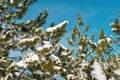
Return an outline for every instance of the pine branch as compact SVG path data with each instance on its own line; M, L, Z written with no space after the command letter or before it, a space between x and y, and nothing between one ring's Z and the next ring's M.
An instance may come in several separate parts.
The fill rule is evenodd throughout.
M19 79L23 74L26 69L23 69L16 78L15 80L19 80Z

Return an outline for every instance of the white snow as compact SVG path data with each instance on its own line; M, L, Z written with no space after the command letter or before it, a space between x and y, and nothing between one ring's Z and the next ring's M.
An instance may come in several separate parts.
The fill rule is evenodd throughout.
M110 26L113 28L119 28L119 24L114 23L110 23Z
M91 73L96 75L93 76L95 77L99 80L106 80L105 74L103 72L101 68L101 66L98 62L94 62L93 68L94 68L93 72Z
M43 41L44 44L51 44L51 42L49 41Z
M45 43L44 48L49 48L54 47L50 44L46 44Z
M84 57L85 59L86 55L84 53L80 55L82 56L80 57Z
M29 63L30 62L40 61L39 60L39 56L35 54L27 54L27 56L24 61Z
M10 2L12 5L14 1L12 0L10 0Z
M61 53L62 56L66 56L70 54L69 53L64 51L64 52Z
M32 62L39 61L39 56L33 53L30 54L30 53L25 56L27 56L24 61L27 62Z
M50 33L48 32L54 32L54 31L63 27L65 26L62 26L68 24L68 21L66 20L61 23L53 27L47 28L46 32Z
M120 69L115 71L114 72L120 76Z
M16 65L16 63L14 61L9 67L8 69Z
M50 58L53 62L54 60L56 64L61 64L61 62L60 58L56 56L53 54L50 56Z
M10 73L5 77L6 78L2 80L9 80L14 76L12 75L14 74Z
M90 42L90 44L92 44L96 46L98 45L94 42Z
M88 66L90 64L88 63L84 60L83 60L81 64L81 70L85 68L85 66Z
M46 62L46 58L44 57L42 57L41 60L45 62Z
M40 51L39 52L45 49L49 49L48 50L52 48L53 46L50 44L45 44L45 45L38 47L37 47L36 51Z
M23 58L24 59L16 63L18 64L15 64L19 67L22 67L27 68L29 65L29 63L33 63L33 65L35 61L39 62L40 60L39 61L39 56L35 54L28 54Z
M32 21L30 20L29 20L25 23L28 24Z
M62 49L67 50L67 48L61 44L59 44Z
M72 39L70 38L68 38L69 42L72 43L73 43Z
M67 70L63 68L62 70L63 72L67 72Z
M60 60L59 57L56 56L52 54L50 57L52 61L56 61Z
M32 62L37 61L39 61L39 56L35 54L31 54L31 58Z
M83 47L81 46L77 49L81 51L82 49L83 51Z
M61 70L62 68L63 67L55 66L52 68L55 70Z
M2 57L2 59L0 59L0 62L6 62L5 57Z
M26 62L22 60L16 63L18 64L15 64L19 67L27 68L28 65L25 63Z
M54 73L53 78L55 78L55 80L64 80L63 76L62 78L61 75L57 74L55 74Z
M100 39L98 42L98 44L101 44L106 42L107 40L108 43L112 42L111 38L107 38L103 39Z
M35 74L43 75L43 72L41 70L37 70L37 71L32 72Z
M76 59L74 57L70 56L68 56L68 59L72 60Z
M15 72L15 75L18 76L19 76L20 73L19 72Z
M35 37L31 38L27 38L20 40L19 44L23 44L27 42L32 42L36 39L39 39L39 37Z
M112 30L113 32L118 30L118 28L112 28Z
M40 28L38 28L34 31L37 32L42 30L41 26Z
M44 48L45 47L37 47L36 51L42 51Z
M8 33L11 37L12 35L12 31L10 31L12 30L8 31L5 33L7 34L2 37L3 39L7 38Z
M71 80L75 79L75 76L71 74L68 74L67 76L67 80Z
M23 5L23 3L19 3L18 6L18 7L22 7Z
M109 26L113 27L114 23L110 23Z

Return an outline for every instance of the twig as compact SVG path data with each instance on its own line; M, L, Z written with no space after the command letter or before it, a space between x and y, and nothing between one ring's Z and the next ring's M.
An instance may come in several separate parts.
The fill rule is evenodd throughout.
M24 73L25 69L23 69L16 78L15 80L19 80L19 79L23 73Z

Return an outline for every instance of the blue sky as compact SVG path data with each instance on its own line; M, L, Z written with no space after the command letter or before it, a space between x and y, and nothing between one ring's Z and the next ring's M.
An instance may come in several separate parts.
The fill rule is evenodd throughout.
M100 30L103 28L108 36L112 34L111 29L109 25L112 21L113 22L116 17L118 17L118 13L120 10L120 0L37 0L37 2L33 3L30 8L25 17L24 18L25 20L34 18L38 16L40 12L47 8L49 14L47 20L47 24L43 27L47 28L52 23L50 22L55 22L55 24L57 24L65 20L68 20L69 22L68 26L67 27L68 32L65 37L61 40L61 44L62 43L66 45L67 39L69 35L70 37L73 28L76 23L77 25L77 14L80 13L81 13L83 18L84 24L90 23L90 28L89 32L94 32L96 35L97 36Z

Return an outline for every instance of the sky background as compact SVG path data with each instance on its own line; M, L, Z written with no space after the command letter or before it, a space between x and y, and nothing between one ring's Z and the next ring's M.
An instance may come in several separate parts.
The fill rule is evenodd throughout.
M24 18L26 20L34 18L36 18L39 14L41 12L47 8L49 13L46 24L44 27L45 28L49 27L49 26L53 21L56 24L58 24L63 21L68 19L69 23L67 27L67 31L68 31L66 35L61 41L61 43L67 46L67 38L70 37L75 24L77 24L77 16L79 12L82 16L84 24L84 27L88 22L90 25L89 33L94 32L96 35L97 36L101 29L104 29L108 37L109 37L109 35L113 34L109 25L112 22L114 22L114 20L117 16L118 18L118 13L120 10L120 0L37 0L37 2L36 2L31 5L29 10Z

